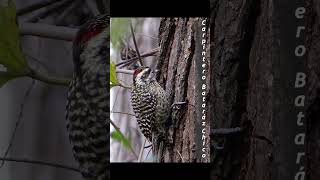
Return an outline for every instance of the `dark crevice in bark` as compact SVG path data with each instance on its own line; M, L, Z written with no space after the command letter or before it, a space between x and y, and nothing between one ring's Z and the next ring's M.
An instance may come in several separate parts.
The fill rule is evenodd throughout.
M232 123L232 127L236 127L241 126L245 131L238 136L233 136L230 140L231 160L232 158L234 162L231 166L229 174L232 176L225 179L245 179L245 177L241 177L241 168L243 168L243 164L246 160L242 158L247 156L250 150L251 136L253 127L252 126L252 122L248 119L247 108L247 101L248 89L250 77L249 59L254 38L255 34L255 27L257 24L257 20L260 14L260 0L251 2L253 3L250 6L248 19L247 28L244 33L245 35L243 42L243 44L240 48L239 58L241 57L239 65L239 70L237 76L237 80L239 89L237 96L237 102L235 111L236 113L235 118Z
M249 11L250 12L248 22L247 28L244 33L245 35L241 44L239 51L239 59L236 61L239 61L239 68L236 76L238 85L237 98L236 103L234 109L235 114L234 118L231 123L231 127L235 127L244 126L244 132L236 136L232 136L228 139L226 139L226 144L225 148L228 149L228 153L230 153L230 159L226 159L225 163L225 167L228 166L226 171L223 173L225 174L223 178L227 180L234 179L242 179L239 177L242 166L243 157L247 156L249 152L250 143L250 139L252 128L247 115L247 98L250 75L249 62L249 58L255 32L256 21L260 11L260 2L258 1L253 2Z
M159 28L159 41L160 39L159 46L161 47L157 62L156 68L158 71L156 75L156 78L160 84L164 87L166 87L164 85L166 81L166 79L165 79L167 74L165 73L168 68L169 59L171 51L171 47L173 42L175 30L176 28L175 19L173 18L167 18L169 19L165 19L161 20Z

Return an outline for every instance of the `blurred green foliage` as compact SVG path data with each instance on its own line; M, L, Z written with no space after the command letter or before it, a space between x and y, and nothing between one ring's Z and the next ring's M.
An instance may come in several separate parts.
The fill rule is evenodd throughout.
M117 130L111 133L111 138L116 141L120 142L126 149L131 150L132 148L131 144L129 140L130 139L128 139L119 131Z
M116 71L116 64L111 61L110 64L110 88L112 88L112 87L120 85L120 84L117 78Z
M8 81L17 77L23 76L27 73L28 67L27 63L22 53L20 41L19 30L16 18L16 10L14 2L11 0L9 0L7 6L4 4L0 4L0 59L0 63L2 67L0 69L0 87Z
M130 22L131 18L111 18L111 42L114 48L118 50L121 48L122 43L123 39L125 39L128 35L130 31ZM131 22L134 23L134 21Z

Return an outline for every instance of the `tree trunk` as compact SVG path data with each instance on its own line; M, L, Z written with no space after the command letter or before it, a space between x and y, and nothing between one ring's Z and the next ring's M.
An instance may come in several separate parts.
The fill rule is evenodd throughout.
M320 162L320 122L319 120L320 114L320 55L320 2L315 0L307 0L306 3L307 5L306 10L307 14L306 31L307 32L306 36L307 58L307 70L308 74L306 100L307 100L306 105L307 132L306 136L307 144L307 166L306 179L311 180L315 180L319 179L320 175Z
M211 110L209 115L213 128L222 128L241 127L243 131L235 135L211 138L212 145L211 149L212 173L211 177L216 180L225 179L231 180L238 179L251 180L294 179L295 174L299 169L292 173L290 168L294 167L297 158L290 155L295 153L296 149L291 147L294 142L294 138L290 123L295 125L297 108L293 108L294 100L290 95L299 90L294 89L295 70L305 70L308 78L305 94L307 99L305 110L307 127L306 131L302 129L307 134L307 145L296 148L307 152L307 162L303 162L307 179L319 179L319 163L320 156L319 152L320 125L318 120L320 115L319 86L320 67L319 58L319 26L320 2L313 0L308 0L306 4L306 12L302 20L295 20L295 9L301 5L289 2L285 5L284 1L256 1L252 0L226 1L212 0L211 5L210 36L211 41L210 82L210 98L209 105ZM300 43L299 39L295 39L296 27L286 27L286 24L297 25L306 21L306 30L301 32L307 34L304 43L308 52L301 61L296 63L291 57L295 51L291 49L287 49ZM285 39L291 34L294 44L289 44ZM223 145L223 150L219 149L216 145ZM286 16L283 9L289 12Z
M200 22L205 19L197 18L165 18L161 20L159 32L160 52L157 67L159 71L157 77L158 81L166 88L166 92L169 94L170 104L178 102L187 102L187 105L183 105L178 108L172 108L171 118L168 127L168 137L172 141L170 145L168 145L162 156L164 157L164 162L209 162L208 139L206 141L207 143L206 158L200 158L196 151L199 147L199 135L198 131L201 125L199 121L201 117L197 108L199 101L196 102L197 96L200 92L199 86L196 85L199 81L197 74L196 65L201 63L202 59L197 52L200 48L201 38L198 34L201 30ZM209 132L209 121L207 121L206 132ZM209 46L205 50L209 55Z
M320 2L313 0L289 5L287 1L256 1L252 0L226 1L212 0L211 4L210 29L210 60L208 68L208 91L209 95L207 99L208 111L207 116L212 129L241 127L241 133L219 136L211 134L210 159L212 163L212 171L211 178L217 180L254 180L293 179L298 172L306 172L306 179L319 179L319 152L320 124L318 120L320 115L320 65L319 60L320 39L319 28ZM161 50L157 67L159 71L157 78L169 94L170 103L179 102L188 102L188 106L173 110L171 116L171 123L167 131L173 142L164 153L164 162L209 162L208 158L204 160L196 156L199 145L197 134L201 117L198 110L200 105L197 96L199 92L199 80L197 74L198 58L196 51L200 39L197 35L198 19L194 18L166 18L161 20L159 36ZM300 132L306 133L306 143L296 147L295 141L297 116L296 112L306 112L305 121L306 126L300 126ZM298 71L306 72L308 78L306 88L295 89L295 76ZM293 48L301 43L305 44L307 52L297 63ZM294 106L295 96L300 93L306 96L306 106L299 109ZM296 19L295 11L299 6L307 8L302 20ZM299 39L295 36L298 25L306 27L303 37ZM296 163L297 151L307 152L300 165Z
M272 150L272 146L264 141L251 138L251 134L258 132L269 140L272 136L271 131L269 127L272 120L272 81L272 61L277 55L276 50L278 46L275 42L274 38L275 34L273 26L273 13L268 1L236 1L232 4L225 1L216 1L212 4L213 12L211 16L211 61L210 66L214 69L211 73L212 83L211 85L212 109L211 113L213 128L222 128L241 127L245 130L242 134L225 138L214 138L211 140L224 145L224 150L213 150L211 155L214 167L212 175L214 179L270 179L270 161L267 156Z

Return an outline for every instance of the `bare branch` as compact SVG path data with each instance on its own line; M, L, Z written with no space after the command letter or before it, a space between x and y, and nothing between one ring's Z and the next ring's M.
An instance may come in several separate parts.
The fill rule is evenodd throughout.
M118 85L121 87L127 89L131 89L131 87L121 84Z
M76 35L77 31L77 29L59 26L50 25L35 23L19 23L20 33L22 35L27 35L38 36L42 37L55 39L68 41L72 41Z
M38 72L34 70L30 70L30 72L25 76L27 76L36 80L42 81L42 82L50 84L58 85L63 86L68 86L70 82L70 80L68 79L54 77L50 76L46 76L45 74L41 74Z
M138 57L134 57L130 59L127 59L127 60L116 64L116 67L123 68L121 67L127 66L135 62L139 59ZM152 56L153 56L159 52L160 48L158 47L156 48L155 48L146 53L141 54L141 58Z
M61 25L62 23L66 18L69 14L70 14L84 2L78 0L78 1L71 2L73 3L65 9L54 21L54 24L57 25Z
M61 1L60 1L56 3L49 6L41 12L35 15L30 18L29 18L25 21L30 22L36 22L41 19L43 19L50 15L51 13L55 13L57 10L61 10L62 8L67 7L71 2L72 4L73 0L63 0Z
M144 147L146 143L147 139L146 141L146 138L144 138L144 142L142 146L141 147L139 155L138 162L141 162L143 155Z
M134 71L132 70L122 69L118 69L117 68L116 73L120 73L125 74L133 75Z
M62 0L55 0L57 1L52 0L48 1L49 0L44 0L40 2L37 2L21 9L17 10L17 15L20 16L25 14L30 13L34 11L38 10L42 8L58 2Z
M215 135L228 135L242 132L242 128L238 127L234 128L226 128L212 129L210 133L210 135L214 136Z
M136 54L137 52L139 63L140 61L141 66L143 66L143 64L140 54L137 44L133 28L132 22L130 22L130 29L132 34L132 38L134 43Z
M271 140L264 136L263 135L253 134L253 136L252 137L256 139L258 139L264 141L268 144L273 146L273 142Z
M151 148L150 148L146 156L145 161L147 159L153 147Z
M135 33L135 35L141 36L148 37L155 40L156 40L160 39L152 36L146 35L142 33Z
M80 170L79 169L74 167L60 164L56 163L47 162L38 160L32 160L25 158L10 158L0 157L0 160L5 161L16 162L23 163L34 164L48 166L52 167L59 168L67 170L72 170L70 171L78 172L79 174Z
M118 114L122 114L131 116L135 117L135 115L133 114L122 112L111 111L111 113Z
M114 103L113 104L111 112L112 111L113 111L115 107L118 97L119 96L120 88L118 89L117 90Z

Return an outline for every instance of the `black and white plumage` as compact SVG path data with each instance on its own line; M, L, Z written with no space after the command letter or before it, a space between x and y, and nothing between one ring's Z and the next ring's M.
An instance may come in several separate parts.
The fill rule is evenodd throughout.
M139 127L146 138L150 142L154 143L155 139L164 138L165 133L165 129L164 125L169 113L169 104L168 97L165 91L155 79L153 74L150 68L146 67L140 67L134 71L133 80L134 83L132 88L131 97L131 101L134 113L135 113Z
M109 55L109 26L110 18L106 15L100 15L86 23L81 27L74 41L73 48L74 74L69 88L66 109L67 128L75 159L77 160L83 177L89 180L106 180L109 175L107 171L107 166L109 159L109 132L109 126L106 119L109 118L109 85L108 81L109 77L109 66L107 62Z

